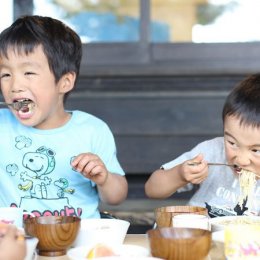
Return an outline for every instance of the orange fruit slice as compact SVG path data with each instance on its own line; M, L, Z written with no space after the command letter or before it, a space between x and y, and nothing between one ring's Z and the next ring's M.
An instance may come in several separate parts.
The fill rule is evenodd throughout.
M99 257L110 256L114 256L116 255L110 247L104 244L98 244L96 245L92 248L91 249L88 253L86 257L88 259L93 259Z

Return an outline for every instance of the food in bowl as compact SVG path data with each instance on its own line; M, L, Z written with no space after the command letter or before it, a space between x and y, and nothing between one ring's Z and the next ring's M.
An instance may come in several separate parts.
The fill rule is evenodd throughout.
M222 217L210 218L211 231L215 232L216 231L224 230L225 228L226 227L230 225L260 225L260 217L258 216L224 216Z

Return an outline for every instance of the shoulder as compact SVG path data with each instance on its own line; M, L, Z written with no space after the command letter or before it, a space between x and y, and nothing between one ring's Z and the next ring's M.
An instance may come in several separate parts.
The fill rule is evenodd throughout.
M10 123L14 124L16 121L17 123L17 121L14 116L9 109L0 109L0 124L3 125L12 124Z
M218 137L208 140L202 142L197 145L196 148L200 148L213 149L220 149L218 148L222 149L224 146L224 138L222 137Z
M110 131L110 130L106 122L105 122L101 119L93 115L83 111L75 110L76 111L72 111L72 123L77 126L83 127L97 131Z
M205 141L201 143L197 146L197 151L198 151L204 154L204 158L209 161L214 162L220 162L225 161L225 155L224 138L222 137L217 137L210 140Z

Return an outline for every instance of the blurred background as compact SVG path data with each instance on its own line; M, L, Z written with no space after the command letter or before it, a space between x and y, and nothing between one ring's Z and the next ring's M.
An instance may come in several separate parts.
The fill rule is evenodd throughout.
M6 0L1 2L0 17L0 31L7 27L19 16L29 14L49 16L59 19L73 28L81 37L83 44L83 57L79 81L67 104L68 109L79 109L94 114L107 122L114 134L118 151L118 157L125 171L129 184L128 200L119 206L100 205L101 210L108 210L118 217L130 220L133 232L147 229L153 222L153 209L158 206L181 204L185 204L196 188L175 194L167 200L149 200L144 193L144 184L149 175L164 163L173 159L199 142L222 134L221 112L223 103L228 92L245 76L260 71L260 31L257 27L260 23L260 0L90 0Z

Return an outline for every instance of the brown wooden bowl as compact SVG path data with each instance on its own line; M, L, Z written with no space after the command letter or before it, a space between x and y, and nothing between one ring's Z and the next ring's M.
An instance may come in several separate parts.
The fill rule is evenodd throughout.
M48 256L59 256L67 254L67 249L72 245L78 233L80 227L81 219L75 216L44 216L42 217L37 217L31 218L24 220L24 227L26 234L36 237L40 240L37 245L37 251L39 255Z
M169 260L198 260L205 259L209 253L211 247L212 233L208 230L188 228L181 228L166 227L153 229L147 231L149 241L150 249L152 256Z
M180 206L166 206L164 207L156 208L154 212L155 216L155 222L156 220L157 227L171 227L173 226L172 219L175 216L181 214L188 214L190 213L195 214L208 215L208 211L206 208L197 206L179 205Z

